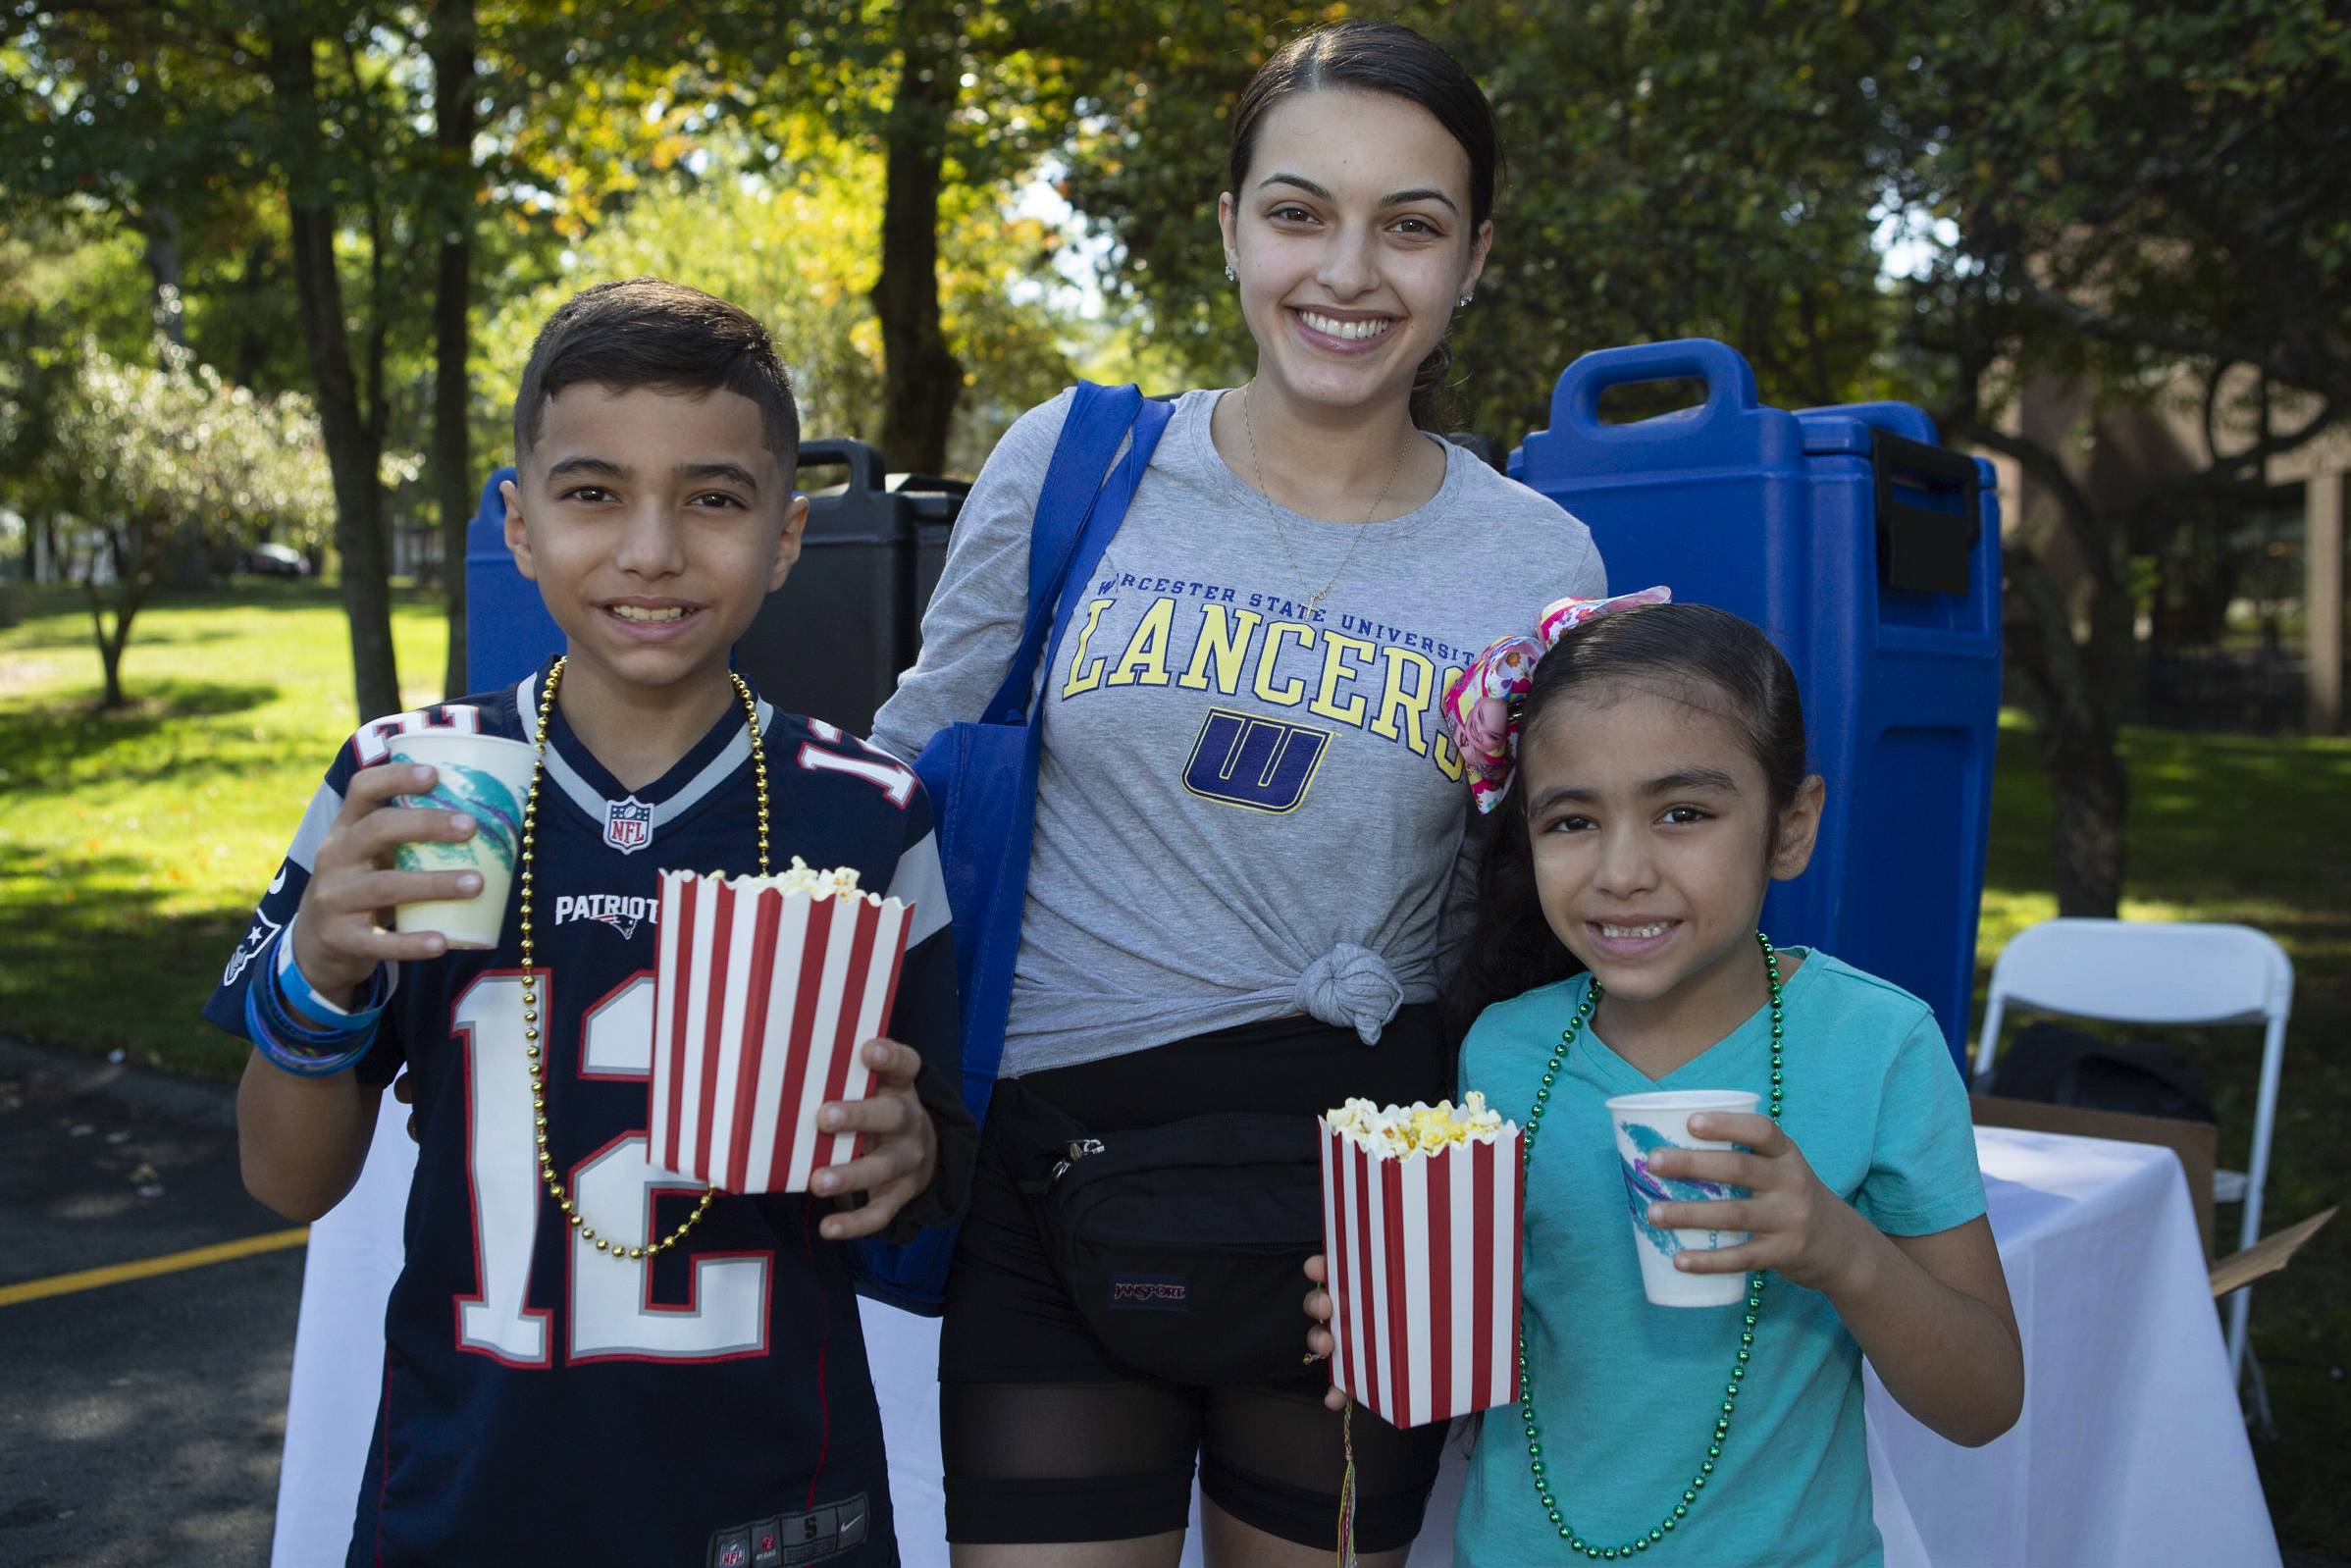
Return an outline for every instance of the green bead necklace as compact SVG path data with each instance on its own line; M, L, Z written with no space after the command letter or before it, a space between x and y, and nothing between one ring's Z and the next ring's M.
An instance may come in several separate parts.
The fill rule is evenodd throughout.
M1545 1516L1573 1551L1593 1560L1626 1560L1664 1541L1695 1506L1721 1457L1741 1388L1749 1369L1766 1276L1759 1270L1750 1277L1740 1350L1714 1423L1705 1457L1688 1487L1658 1525L1621 1545L1603 1546L1586 1541L1565 1518L1547 1481L1535 1410L1532 1375L1523 1343L1519 1353L1519 1400L1534 1486ZM1601 989L1595 977L1543 1071L1522 1140L1522 1170L1531 1167L1540 1125L1562 1063L1600 1000ZM1769 1114L1776 1126L1782 1115L1784 1016L1782 985L1774 946L1760 930L1755 934L1765 959L1769 980L1771 1046Z

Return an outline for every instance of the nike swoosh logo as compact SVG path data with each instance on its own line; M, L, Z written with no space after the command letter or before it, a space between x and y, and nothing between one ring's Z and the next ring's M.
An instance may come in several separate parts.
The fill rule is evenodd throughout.
M287 869L283 862L267 889L267 895L274 896L282 890L286 881Z

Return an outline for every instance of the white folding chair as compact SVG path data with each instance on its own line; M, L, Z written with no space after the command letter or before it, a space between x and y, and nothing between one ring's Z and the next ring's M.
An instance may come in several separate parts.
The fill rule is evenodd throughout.
M2243 1202L2241 1247L2260 1239L2265 1185L2272 1145L2284 1037L2293 992L2292 964L2273 938L2250 927L2235 924L2132 922L2096 918L2058 918L2029 927L2011 939L1996 961L1974 1066L1978 1091L1989 1085L2005 1009L2011 1004L2088 1019L2147 1024L2267 1023L2249 1172L2215 1172L2215 1200ZM2242 1376L2250 1302L2248 1287L2231 1296L2228 1344L2232 1373Z

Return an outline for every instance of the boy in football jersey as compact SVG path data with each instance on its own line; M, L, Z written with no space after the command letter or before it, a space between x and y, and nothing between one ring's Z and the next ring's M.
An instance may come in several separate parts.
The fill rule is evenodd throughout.
M741 310L687 288L644 279L588 290L562 306L540 333L514 408L518 478L506 487L506 541L566 637L566 652L514 686L364 725L337 757L205 1015L256 1044L239 1091L240 1153L248 1188L290 1219L311 1220L340 1201L364 1164L383 1086L404 1068L419 1154L405 1224L406 1261L389 1301L380 1409L348 1556L349 1564L727 1564L731 1568L896 1561L882 1439L853 1291L852 1238L901 1239L960 1215L977 1131L960 1100L952 935L926 797L902 764L822 721L776 712L730 673L729 650L797 557L808 502L793 494L799 424L786 373L763 330ZM648 1163L648 1103L659 868L749 874L796 856L914 906L889 1038L864 1043L871 1097L823 1107L819 1126L862 1134L859 1158L814 1174L810 1195L716 1196ZM395 843L468 838L477 825L461 813L392 805L431 786L433 768L386 760L387 736L439 728L545 743L521 858L496 951L449 951L442 936L387 929L392 906L478 893L478 872L387 870Z

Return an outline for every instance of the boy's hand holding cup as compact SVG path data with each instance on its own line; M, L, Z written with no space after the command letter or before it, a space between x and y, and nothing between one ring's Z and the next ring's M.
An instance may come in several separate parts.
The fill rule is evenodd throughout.
M396 798L394 805L470 818L474 831L460 839L410 838L396 845L393 864L402 872L469 871L479 878L470 894L454 899L444 896L400 902L394 919L398 932L440 932L449 948L486 950L496 947L519 855L524 811L537 762L537 748L514 740L450 730L431 730L390 738L388 765L424 764L435 771L430 791Z
M315 856L292 932L294 962L312 987L340 1006L368 981L379 964L439 958L451 945L440 931L384 927L381 914L403 906L475 899L485 891L485 879L479 868L401 869L393 863L402 845L463 846L477 834L477 823L469 811L442 810L384 810L404 797L422 800L436 787L436 768L395 760L360 770L350 781L341 807Z

